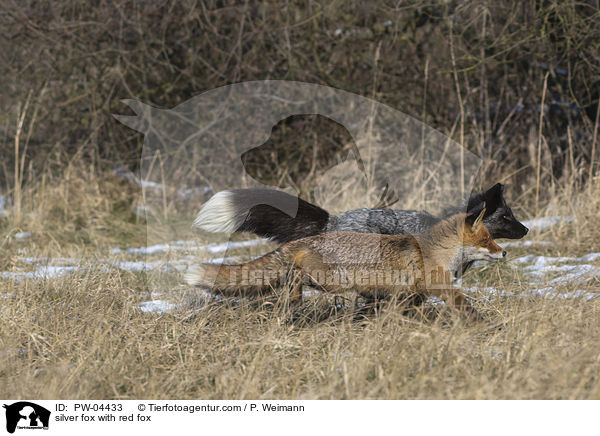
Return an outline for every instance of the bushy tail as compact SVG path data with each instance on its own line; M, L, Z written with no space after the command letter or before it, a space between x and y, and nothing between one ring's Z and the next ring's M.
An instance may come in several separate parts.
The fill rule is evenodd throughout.
M329 213L317 206L284 192L270 189L260 189L252 188L221 191L213 196L202 208L195 219L194 226L210 232L238 232L247 231L282 243L325 232L330 217Z
M203 264L193 268L185 274L185 281L191 285L225 295L258 295L272 292L272 290L285 282L293 262L292 256L287 255L281 248L245 264L235 265Z

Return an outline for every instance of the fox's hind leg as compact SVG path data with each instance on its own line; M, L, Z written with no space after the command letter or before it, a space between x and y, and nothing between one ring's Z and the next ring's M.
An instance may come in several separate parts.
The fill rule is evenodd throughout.
M428 297L426 294L418 292L402 295L400 296L399 301L404 308L402 314L406 316L415 314L423 311L423 306Z
M416 307L421 306L424 304L428 297L426 294L422 293L411 293L406 296L402 301L403 304L408 308L412 308Z

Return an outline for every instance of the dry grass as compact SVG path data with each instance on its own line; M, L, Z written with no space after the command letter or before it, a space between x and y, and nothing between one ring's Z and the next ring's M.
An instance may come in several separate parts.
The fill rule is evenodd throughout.
M596 398L600 397L598 349L600 345L599 303L575 300L548 301L541 298L499 299L480 305L490 320L506 323L502 330L464 326L460 321L421 323L404 316L392 305L360 320L349 314L296 326L278 311L244 305L234 306L221 304L159 316L141 313L134 306L145 297L142 284L135 276L92 270L63 279L33 283L8 289L11 296L4 299L1 317L0 396L7 398L159 398L246 399L250 398L343 399L383 399Z
M116 213L101 198L135 195L118 182L107 178L101 188L88 173L74 171L70 180L34 189L24 196L23 209L32 213L18 228L33 231L30 240L17 241L11 236L17 229L10 219L4 221L3 270L28 267L19 260L19 250L27 256L69 256L83 260L85 268L59 278L17 281L1 277L0 342L0 398L75 398L106 399L160 398L245 399L249 398L346 399L515 399L600 398L600 321L598 300L522 297L490 297L483 289L488 286L518 294L527 289L522 272L503 263L470 272L465 285L478 288L476 303L490 323L504 327L468 326L449 312L427 321L403 315L395 303L384 304L377 313L346 307L336 312L333 297L313 297L294 318L283 301L202 304L184 285L171 290L171 297L188 303L169 314L148 314L136 309L139 303L151 298L145 275L112 268L93 260L114 256L105 251L112 246L140 243L137 235L124 229L144 227L130 222L130 207ZM528 235L526 239L555 242L557 247L509 248L509 257L532 253L551 255L582 255L597 247L600 235L595 225L598 206L598 186L591 184L576 195L571 191L556 195L551 215L575 215L574 223L563 223L542 232ZM559 292L599 289L597 278L581 284L561 286ZM80 228L66 226L78 217L83 220ZM113 220L111 228L105 228L109 215ZM64 209L80 203L80 210ZM103 192L93 197L96 186Z

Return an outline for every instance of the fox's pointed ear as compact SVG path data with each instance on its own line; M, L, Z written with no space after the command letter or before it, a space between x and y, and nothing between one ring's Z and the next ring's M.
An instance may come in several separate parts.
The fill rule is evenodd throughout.
M503 193L504 191L504 184L498 183L492 187L485 192L483 198L487 204L487 208L491 213L497 209L497 208L501 207L504 201Z
M478 214L481 208L481 203L486 202L486 207L490 214L500 207L504 204L504 196L503 198L504 184L498 183L487 190L470 196L470 197L467 203L467 213L474 214Z
M483 207L481 211L477 217L473 224L473 228L476 228L480 226L485 215L486 211L486 205L484 201L483 206Z
M490 194L501 195L504 191L504 185L500 183L497 183L487 191L485 192Z

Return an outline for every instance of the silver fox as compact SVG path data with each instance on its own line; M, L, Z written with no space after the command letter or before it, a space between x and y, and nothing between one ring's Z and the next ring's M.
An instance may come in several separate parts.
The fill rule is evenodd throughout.
M504 186L498 183L486 191L471 195L466 205L460 205L447 208L440 218L424 211L406 210L371 209L366 208L347 211L335 216L330 215L327 211L313 204L284 192L270 189L239 189L222 191L214 195L201 209L194 222L194 226L209 232L250 232L283 243L326 232L339 231L346 231L392 235L403 234L425 234L430 228L443 219L460 212L471 213L482 208L485 203L486 211L483 222L494 239L502 238L519 239L527 235L528 229L515 218L503 195Z

